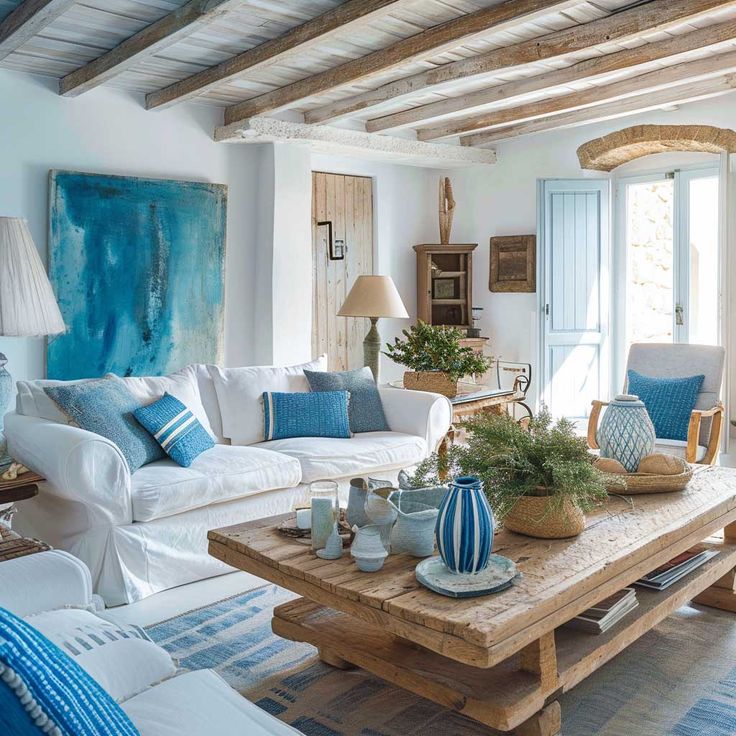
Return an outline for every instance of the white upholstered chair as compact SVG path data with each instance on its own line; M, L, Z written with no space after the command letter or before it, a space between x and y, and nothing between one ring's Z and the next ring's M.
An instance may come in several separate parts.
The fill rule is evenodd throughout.
M661 343L636 343L631 346L628 358L626 376L630 369L647 376L666 378L684 377L703 374L705 377L689 422L687 441L664 439L657 439L655 451L680 456L691 463L714 464L719 451L724 411L719 398L724 369L725 351L723 347L702 345ZM595 400L589 419L588 430L588 444L593 449L598 449L596 435L601 410L608 403ZM628 380L623 387L626 393Z

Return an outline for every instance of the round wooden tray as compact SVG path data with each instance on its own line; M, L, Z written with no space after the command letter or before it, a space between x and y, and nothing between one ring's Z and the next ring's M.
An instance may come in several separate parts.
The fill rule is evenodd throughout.
M294 539L307 546L311 546L311 529L299 529L296 525L296 515L294 514L280 523L277 530L283 535ZM349 547L352 542L354 535L346 519L346 510L341 508L340 511L340 520L338 526L338 531L342 539L344 548Z
M683 491L694 474L692 468L688 468L685 472L674 475L639 473L631 473L620 476L626 481L626 489L616 486L608 487L608 492L623 495L631 495Z

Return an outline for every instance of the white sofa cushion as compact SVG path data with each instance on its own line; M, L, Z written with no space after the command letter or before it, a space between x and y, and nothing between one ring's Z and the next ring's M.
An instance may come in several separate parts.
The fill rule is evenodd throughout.
M300 463L303 483L309 483L318 479L334 479L376 471L407 467L417 463L426 456L426 441L421 437L395 432L365 432L348 439L332 438L299 438L283 439L260 443L257 447L272 450L296 458Z
M17 381L16 412L20 415L45 419L58 423L75 426L75 422L45 393L44 388L81 383L94 379L83 379L70 381L52 380Z
M195 365L190 365L175 373L165 376L125 377L119 377L113 374L107 374L107 378L122 381L142 406L150 405L168 393L181 401L195 416L209 434L214 437L215 435L210 424L209 419L201 400Z
M195 364L191 366L194 371L198 384L201 402L204 409L208 417L210 426L215 437L217 443L224 444L230 443L223 435L222 421L222 417L216 390L209 366L205 364Z
M117 701L123 701L176 674L176 666L168 653L150 639L140 627L129 624L120 624L105 620L86 610L70 608L45 612L27 617L26 621L60 648L87 672Z
M679 440L656 438L654 452L668 454L676 456L685 459L687 445L686 441ZM705 455L707 450L706 446L698 445L696 452L695 462L699 462Z
M209 366L217 394L222 418L223 434L235 445L250 445L264 440L264 425L262 396L263 392L309 392L309 386L303 370L322 371L326 370L326 356L322 356L316 360L303 364L286 367L260 366L232 368L227 369L214 366Z
M237 693L218 675L210 670L198 670L170 679L125 702L122 707L143 736L300 736L300 732L276 719Z
M217 445L196 458L189 468L181 467L168 458L144 466L132 475L132 504L134 521L144 522L225 501L232 500L269 490L296 487L301 481L300 463L294 458L267 449L224 445Z

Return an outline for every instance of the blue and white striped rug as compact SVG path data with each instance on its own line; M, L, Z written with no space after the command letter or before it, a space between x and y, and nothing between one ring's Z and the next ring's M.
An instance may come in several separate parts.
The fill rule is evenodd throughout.
M311 646L283 640L270 632L271 609L295 596L276 586L268 585L147 628L149 635L168 650L185 669L213 668L251 701L310 736L486 736L494 732L419 697L389 685L362 671L337 671L318 661ZM736 615L699 607L684 607L561 699L564 736L734 736L736 732Z

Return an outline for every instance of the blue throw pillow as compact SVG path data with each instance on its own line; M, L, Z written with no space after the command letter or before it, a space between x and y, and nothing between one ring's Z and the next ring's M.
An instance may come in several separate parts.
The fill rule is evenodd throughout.
M690 416L695 407L698 395L704 379L704 375L679 378L662 378L646 376L629 369L628 374L628 393L638 396L645 405L655 429L655 433L658 438L686 441Z
M122 381L111 379L102 379L83 383L48 387L44 389L48 396L83 429L90 431L105 437L117 445L127 462L131 473L146 464L165 457L165 453L151 435L139 424L134 415L134 411L142 407Z
M291 393L263 392L264 416L264 436L266 440L284 439L298 437L316 437L347 438L351 437L348 412L349 394L344 391L310 393L303 392Z
M318 372L305 370L304 374L309 383L311 391L315 392L336 391L348 391L350 395L349 410L350 429L354 433L390 430L384 412L380 396L370 367L365 367L357 370L341 372Z
M134 414L137 419L161 446L166 453L180 466L189 467L195 458L205 451L215 446L213 439L193 414L191 410L175 397L166 392L163 397L154 403L136 410Z
M26 622L0 607L0 733L21 736L39 736L53 734L68 736L139 736L139 732L122 709L104 689L83 669L59 648Z

